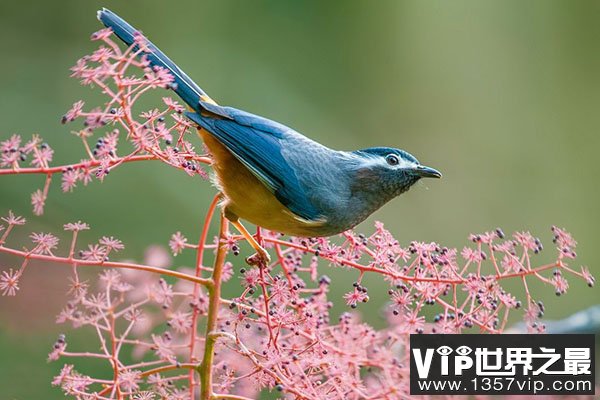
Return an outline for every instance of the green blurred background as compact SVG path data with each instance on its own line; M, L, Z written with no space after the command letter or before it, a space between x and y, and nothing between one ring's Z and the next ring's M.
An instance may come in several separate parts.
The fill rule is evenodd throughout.
M381 220L404 244L412 240L438 241L446 245L463 247L468 234L501 226L505 231L530 230L547 244L539 262L552 260L550 225L566 226L579 242L579 258L574 266L587 265L598 275L595 252L600 201L598 152L600 148L600 3L595 1L376 1L138 1L5 1L0 2L0 141L13 133L42 135L56 150L55 163L69 163L83 158L79 141L68 132L78 126L60 126L60 117L77 98L92 104L98 95L69 78L68 68L80 57L95 49L88 36L100 27L94 13L101 6L109 7L140 28L218 101L278 120L331 147L350 149L380 145L404 148L445 174L441 181L425 181L385 207L358 229L369 233L374 219ZM30 218L29 230L58 232L63 223L81 219L93 226L82 242L110 234L123 239L128 247L122 256L141 260L148 244L166 244L171 233L180 230L194 240L214 188L155 162L122 167L103 182L77 188L74 193L61 194L58 185L52 187L44 218L31 216L28 196L44 182L42 177L3 177L0 181L0 215L11 209ZM66 268L51 266L29 269L22 280L20 296L0 299L0 399L61 399L61 392L47 384L63 363L44 361L58 332L70 329L52 324L64 300ZM551 287L536 287L551 318L563 317L600 301L599 291L572 279L571 292L557 300ZM357 276L352 272L322 269L336 281L332 295L336 314L344 310L341 297ZM386 298L379 279L370 279L371 308L376 311ZM82 333L71 340L73 348L95 348L96 343ZM378 327L384 322L374 310L364 318ZM15 266L16 259L0 259L0 270ZM192 258L175 258L175 265L189 265Z

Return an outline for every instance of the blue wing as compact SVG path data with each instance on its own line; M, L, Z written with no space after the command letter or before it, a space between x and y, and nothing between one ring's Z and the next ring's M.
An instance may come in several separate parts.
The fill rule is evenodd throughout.
M186 116L210 133L216 138L263 183L272 191L279 201L298 216L310 221L320 220L321 215L310 202L292 166L282 153L282 143L296 134L288 127L262 117L229 107L223 107L216 105L210 105L204 108L209 111L209 115L187 112Z
M298 216L310 221L317 221L322 216L310 202L303 187L290 164L281 151L282 141L288 141L287 146L293 146L293 136L299 136L289 128L268 119L229 107L223 107L206 100L207 94L169 58L152 43L147 40L146 45L150 51L144 53L152 65L168 69L174 77L176 85L172 88L196 113L186 113L188 117L214 136L263 183L271 190L281 203ZM109 10L103 9L98 12L98 19L106 26L111 28L118 37L128 45L133 44L138 31L123 19Z

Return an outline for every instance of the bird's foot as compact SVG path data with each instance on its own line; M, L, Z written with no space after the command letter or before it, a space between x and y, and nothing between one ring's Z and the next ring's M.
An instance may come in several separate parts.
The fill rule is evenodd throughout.
M246 263L253 266L266 266L270 263L271 259L269 253L263 248L257 249L257 251L258 252L246 258Z

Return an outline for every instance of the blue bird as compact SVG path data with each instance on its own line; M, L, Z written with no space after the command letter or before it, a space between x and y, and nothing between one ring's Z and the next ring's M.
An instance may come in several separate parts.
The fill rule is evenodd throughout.
M225 217L230 220L256 250L259 256L253 258L254 262L270 260L268 254L238 220L243 219L261 227L290 235L306 237L331 236L353 228L390 200L405 192L422 177L441 178L441 173L434 169L420 164L416 158L404 150L382 147L376 147L353 151L340 151L331 149L279 123L238 109L218 105L174 63L151 42L147 42L148 51L146 55L151 65L168 69L175 78L174 90L191 109L186 116L198 126L199 133L212 155L216 186L221 191L223 198L221 205ZM98 19L128 45L133 44L137 30L113 12L105 9L98 12Z

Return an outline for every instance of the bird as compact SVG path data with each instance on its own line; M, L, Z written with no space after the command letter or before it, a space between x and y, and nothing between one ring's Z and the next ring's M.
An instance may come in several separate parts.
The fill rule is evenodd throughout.
M199 134L211 154L215 185L222 195L220 206L226 219L230 221L257 252L246 260L252 264L268 263L270 258L268 253L239 220L244 220L262 228L298 237L326 237L339 234L353 228L389 201L405 192L422 178L442 178L438 170L421 164L413 155L401 149L385 147L374 147L351 151L333 150L280 123L236 108L220 105L205 93L200 87L154 44L146 39L144 54L152 67L166 68L173 76L175 84L171 87L189 108L185 115L196 125ZM104 8L97 13L98 19L128 46L133 45L140 32L112 11Z

